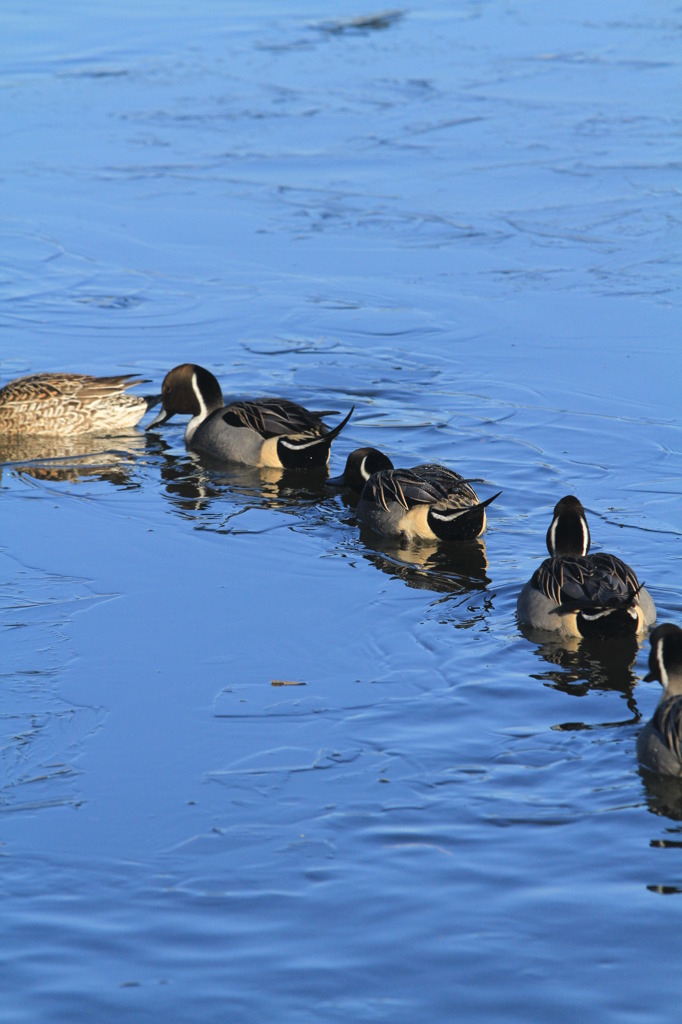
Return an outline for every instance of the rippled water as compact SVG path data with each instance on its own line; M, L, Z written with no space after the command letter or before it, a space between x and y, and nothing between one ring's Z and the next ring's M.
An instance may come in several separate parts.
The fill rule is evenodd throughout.
M185 453L181 426L48 448L2 443L2 642L0 820L3 910L0 980L2 1021L450 1021L541 1020L672 1021L679 1007L682 790L639 776L634 738L658 699L657 684L642 684L648 646L561 648L520 632L514 616L516 593L542 557L551 508L564 492L578 493L588 509L595 546L623 555L640 573L665 619L681 622L680 549L680 9L672 4L423 3L373 19L371 6L255 3L68 4L7 0L0 12L3 213L0 294L1 379L46 369L141 373L157 384L169 367L189 359L210 366L228 394L276 394L357 413L331 453L334 473L354 446L372 442L403 464L439 460L503 493L491 508L485 541L458 552L392 548L357 533L351 504L315 478L270 478L205 465Z

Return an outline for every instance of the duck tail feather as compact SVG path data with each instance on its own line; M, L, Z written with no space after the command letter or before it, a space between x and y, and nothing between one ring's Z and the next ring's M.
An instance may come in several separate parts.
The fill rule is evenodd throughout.
M283 436L277 441L277 451L283 468L289 469L313 468L327 466L331 445L334 440L348 423L355 409L354 404L345 418L338 424L326 433L322 435L303 434Z
M502 492L498 492L491 497L470 507L460 508L455 507L443 510L433 508L429 510L427 518L430 527L438 539L451 541L472 540L481 534L485 527L485 510Z

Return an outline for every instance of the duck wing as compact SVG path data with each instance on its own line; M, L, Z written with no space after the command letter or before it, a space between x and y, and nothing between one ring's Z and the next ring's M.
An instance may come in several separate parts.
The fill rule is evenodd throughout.
M660 703L656 709L652 721L655 728L660 734L667 749L676 756L678 760L682 761L682 700L678 695Z
M72 398L84 401L96 400L120 394L124 390L140 383L148 383L135 374L119 375L101 377L72 373L41 373L19 378L10 382L0 390L0 406L5 406L57 399L61 400Z
M447 499L449 491L436 479L423 476L412 470L395 469L381 471L370 477L363 490L362 497L379 505L388 511L390 504L398 504L407 511L418 504L433 504Z
M323 436L329 431L321 419L321 415L327 415L327 411L319 412L311 411L296 403L280 398L265 398L251 401L238 401L230 403L221 413L222 419L231 426L250 428L265 438L294 434L306 433L312 436Z
M446 491L452 508L464 508L478 503L479 499L474 489L471 485L472 481L465 478L458 473L439 464L421 464L412 468L412 472L429 481L441 487Z
M546 559L536 571L532 579L532 585L567 611L591 608L615 608L624 607L632 602L641 587L632 569L615 556L603 553L584 556L558 556Z

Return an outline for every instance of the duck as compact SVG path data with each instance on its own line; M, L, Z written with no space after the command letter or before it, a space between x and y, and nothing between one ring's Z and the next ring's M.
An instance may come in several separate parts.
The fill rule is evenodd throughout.
M333 410L311 411L298 404L283 398L263 398L225 403L219 383L210 371L196 364L186 363L177 366L167 373L162 384L161 411L148 426L149 430L167 422L174 414L186 414L192 416L185 430L185 443L189 449L228 462L266 469L308 469L327 466L332 443L349 421L354 411L354 405L343 420L330 430L321 418L333 414Z
M328 478L326 484L332 487L346 487L359 496L368 480L373 474L382 470L390 470L394 469L393 463L388 456L378 449L373 447L361 447L351 452L348 456L343 472L337 476Z
M381 536L398 538L405 543L471 540L477 538L486 528L486 508L501 491L481 503L470 482L457 473L440 464L424 463L409 469L396 469L386 454L375 448L359 448L349 454L343 474L326 482L349 488L359 494L357 513L359 523Z
M637 740L637 753L640 764L651 771L661 775L682 776L682 629L671 623L663 623L654 629L650 635L649 672L643 679L648 682L656 680L663 685L663 693L652 718L639 733Z
M129 394L127 389L148 382L133 374L98 377L79 373L47 372L17 378L0 389L0 435L39 435L62 436L91 433L104 433L136 426L148 410L159 403L161 396L144 396Z
M522 625L575 637L600 639L615 636L640 635L655 621L656 612L653 600L630 566L614 555L602 552L589 554L591 538L584 507L575 495L566 495L556 504L545 540L550 557L545 559L522 589L517 600L517 616Z

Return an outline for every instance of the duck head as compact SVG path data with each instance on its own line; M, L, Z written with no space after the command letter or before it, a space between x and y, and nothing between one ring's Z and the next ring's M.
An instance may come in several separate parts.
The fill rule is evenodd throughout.
M330 478L326 481L327 485L338 487L347 487L359 495L370 476L379 471L394 468L390 459L378 449L370 447L364 447L355 450L349 454L343 473L336 477Z
M644 681L651 681L658 680L666 691L667 697L682 693L682 629L671 623L664 623L654 629L650 635L651 650L649 656L649 673L644 677Z
M552 520L546 536L547 549L552 557L571 555L583 556L588 553L591 541L589 529L584 508L578 498L572 495L566 495L555 506Z
M222 392L217 379L206 369L196 364L186 363L177 366L168 373L163 381L161 399L162 407L160 413L147 425L147 430L165 423L175 414L185 414L203 419L214 410L222 407L224 403Z

